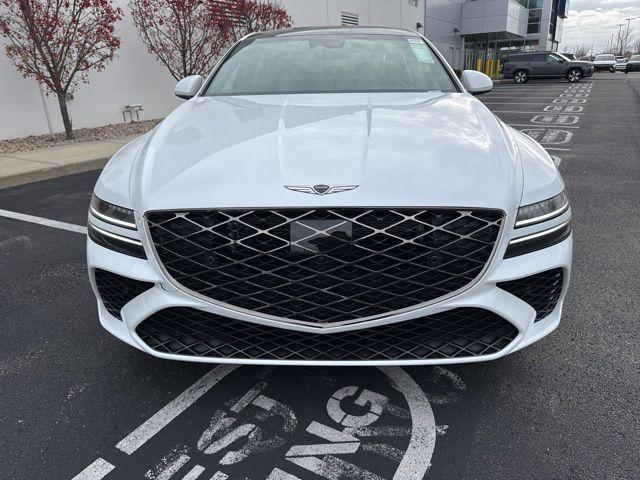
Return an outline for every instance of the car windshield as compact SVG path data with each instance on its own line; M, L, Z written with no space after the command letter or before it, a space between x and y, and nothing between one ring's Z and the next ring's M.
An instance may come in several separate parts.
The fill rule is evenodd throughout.
M250 38L238 46L217 71L206 92L207 96L347 92L418 92L435 91L452 92L457 91L455 84L432 49L420 37L397 35L335 34L295 34L282 36Z
M572 61L572 60L563 54L559 53L555 53L553 54L565 60L566 61Z
M595 61L602 61L611 60L615 60L615 59L614 55L610 55L607 54L603 55L598 55L595 57Z

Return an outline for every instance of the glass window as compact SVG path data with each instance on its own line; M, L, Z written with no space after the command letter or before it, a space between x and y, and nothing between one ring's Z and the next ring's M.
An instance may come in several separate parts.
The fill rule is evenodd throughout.
M539 33L540 31L540 24L538 23L534 24L529 24L527 29L527 33L530 34Z
M250 38L241 44L222 65L215 75L207 90L206 95L234 95L357 92L457 91L456 87L442 64L427 44L416 36L349 34L294 34L285 36Z
M559 56L553 55L547 55L547 61L557 63L561 63L562 61L562 60Z

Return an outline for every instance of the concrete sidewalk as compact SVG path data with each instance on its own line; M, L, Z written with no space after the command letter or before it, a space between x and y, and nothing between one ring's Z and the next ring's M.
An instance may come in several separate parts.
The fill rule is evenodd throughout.
M107 140L84 142L47 148L0 155L0 189L24 184L102 168L113 154L124 145L136 137L136 134Z

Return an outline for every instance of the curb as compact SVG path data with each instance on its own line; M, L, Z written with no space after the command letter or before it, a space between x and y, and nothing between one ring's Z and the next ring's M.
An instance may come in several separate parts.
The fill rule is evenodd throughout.
M39 149L9 153L0 155L0 189L8 188L26 184L104 168L109 159L126 144L139 135L132 135L112 139L87 142L81 142L69 145L62 145Z
M104 157L62 166L58 165L53 165L37 170L18 173L14 175L4 177L0 176L0 190L23 185L35 182L47 180L104 168L110 157ZM16 159L10 155L0 156L0 159L5 158Z

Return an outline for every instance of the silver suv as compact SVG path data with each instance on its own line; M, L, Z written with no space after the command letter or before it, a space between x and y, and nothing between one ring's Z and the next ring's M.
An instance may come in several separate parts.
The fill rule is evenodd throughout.
M565 57L561 54L553 52L536 52L534 53L523 53L508 56L503 67L503 73L505 78L512 78L516 84L526 83L531 78L566 78L570 83L578 82L585 77L589 77L593 75L593 67L590 62L580 61L573 61Z

